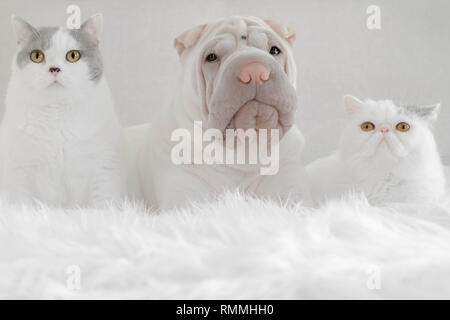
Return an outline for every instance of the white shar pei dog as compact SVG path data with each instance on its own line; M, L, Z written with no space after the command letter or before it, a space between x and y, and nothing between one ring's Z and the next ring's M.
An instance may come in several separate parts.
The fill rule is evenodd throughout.
M198 26L185 32L175 40L175 46L180 56L182 67L181 78L176 89L173 104L156 116L150 126L138 126L127 129L126 135L129 141L130 167L136 179L130 184L131 194L138 197L143 196L148 204L161 208L170 208L181 205L190 200L200 200L227 190L237 189L258 196L285 200L290 199L306 200L309 196L307 191L306 176L300 157L304 141L300 132L294 125L294 119L297 108L296 81L296 69L291 49L296 35L291 29L272 21L266 21L253 17L231 17L212 24ZM197 157L208 144L221 147L224 155L244 147L244 162L210 161L199 162ZM271 164L249 161L251 145L256 145L259 140L258 151L268 145ZM179 152L184 158L193 159L190 163L179 164L176 156L181 144L192 149ZM256 135L246 135L243 140L236 136L227 136L230 129L247 133L250 128ZM180 129L196 140L180 142ZM259 134L265 131L268 137L266 145ZM205 139L208 129L213 129L213 136ZM269 129L277 129L278 139L272 133ZM270 174L260 169L270 166ZM218 138L217 133L222 134L223 139Z

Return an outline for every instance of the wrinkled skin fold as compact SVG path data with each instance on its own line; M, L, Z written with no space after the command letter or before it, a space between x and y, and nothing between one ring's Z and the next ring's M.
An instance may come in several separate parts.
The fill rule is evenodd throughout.
M280 129L280 138L288 131L293 124L297 103L297 98L295 89L290 82L282 66L266 54L251 49L244 53L240 53L228 59L215 80L216 84L208 104L208 127L223 130L228 128L235 129ZM261 63L270 71L269 81L247 84L237 80L237 74L242 65L251 61Z

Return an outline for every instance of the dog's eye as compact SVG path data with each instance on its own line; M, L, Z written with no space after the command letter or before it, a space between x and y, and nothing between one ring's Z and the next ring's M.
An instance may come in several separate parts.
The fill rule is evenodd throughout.
M371 122L365 122L361 124L361 130L366 131L371 131L375 129L375 125Z
M81 53L77 50L71 50L67 52L66 56L66 60L69 62L74 63L78 61L81 57Z
M405 122L401 122L397 124L396 127L397 130L403 132L409 131L410 127L411 126L407 123Z
M43 52L39 50L33 50L30 55L30 59L35 63L41 63L44 59L45 57Z
M270 54L272 55L276 55L275 56L280 54L281 52L281 51L278 47L274 46L272 46L270 50Z
M206 57L206 61L211 62L213 62L217 60L218 58L216 54L212 53L210 54Z

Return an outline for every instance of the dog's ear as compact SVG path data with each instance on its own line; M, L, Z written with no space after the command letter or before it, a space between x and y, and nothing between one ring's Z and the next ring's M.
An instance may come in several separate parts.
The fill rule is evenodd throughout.
M288 42L291 47L292 47L296 39L296 35L295 31L291 28L275 21L271 20L265 20L265 21L277 34Z
M178 53L180 57L186 48L187 49L193 47L197 43L201 36L207 25L203 24L195 27L184 32L178 37L176 38L174 42L174 46Z

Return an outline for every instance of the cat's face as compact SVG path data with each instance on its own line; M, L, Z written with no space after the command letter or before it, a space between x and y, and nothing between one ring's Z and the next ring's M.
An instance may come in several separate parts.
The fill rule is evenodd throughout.
M344 103L349 119L348 124L344 131L341 142L341 149L345 155L360 159L385 160L400 161L398 160L406 159L410 156L420 154L422 150L426 150L425 145L434 145L434 139L429 127L430 122L436 119L439 107L439 105L432 105L424 107L401 106L397 106L391 101L374 101L370 100L363 102L351 96L344 96Z
M78 30L71 30L55 27L35 28L21 18L14 16L12 21L16 33L19 50L13 62L13 76L19 79L20 83L29 88L39 90L82 90L93 86L101 79L103 71L102 60L98 46L98 38L101 30L102 20L101 15L96 15L88 19Z

